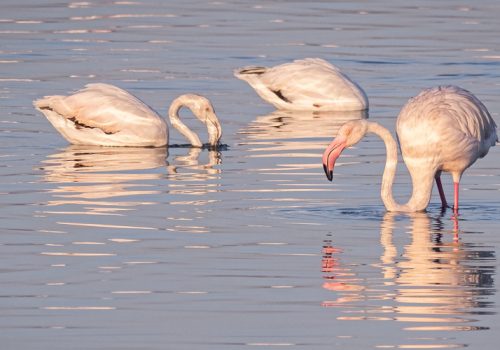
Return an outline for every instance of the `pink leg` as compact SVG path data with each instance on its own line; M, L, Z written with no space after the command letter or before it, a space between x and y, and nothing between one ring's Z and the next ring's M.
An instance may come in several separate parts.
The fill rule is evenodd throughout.
M453 223L454 241L457 242L458 242L459 238L459 228L458 217L457 215L453 215L452 217Z
M454 209L454 215L457 216L458 216L458 212L459 196L459 184L458 182L454 182L454 206L453 211Z
M435 179L436 183L439 193L442 204L443 209L444 208L448 207L447 201L446 200L444 191L442 185L440 177L440 174L436 174Z

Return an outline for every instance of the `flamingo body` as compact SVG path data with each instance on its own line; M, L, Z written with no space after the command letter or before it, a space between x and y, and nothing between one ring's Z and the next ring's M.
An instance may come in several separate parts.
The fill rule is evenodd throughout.
M236 77L249 83L259 96L278 109L308 111L351 111L368 109L368 100L364 91L337 67L322 59L316 58L309 58L301 60L297 60L270 68L250 66L239 69L234 72Z
M418 95L408 101L402 109L397 120L397 134L403 158L412 178L413 190L410 200L404 205L397 203L392 196L392 189L397 163L397 144L389 131L377 123L365 121L355 121L344 124L340 129L337 137L327 148L323 156L323 165L328 177L331 181L334 163L344 148L359 142L366 133L373 132L382 138L386 146L387 154L386 166L383 174L381 196L388 211L424 211L429 202L434 179L436 180L443 207L447 204L441 184L440 176L442 171L451 173L455 187L454 211L458 215L458 205L459 183L463 172L478 159L486 155L490 147L494 146L498 140L495 123L485 106L473 94L459 87L453 86L440 86L424 90Z
M159 147L168 145L168 127L164 120L152 109L136 97L121 88L107 84L98 83L89 85L73 94L66 96L48 96L34 101L34 106L41 111L66 140L73 144L82 145L117 146L146 147ZM172 104L168 113L172 124L188 138L193 146L202 147L199 137L178 120L178 111L182 105L191 109L196 116L207 124L209 131L215 131L215 135L208 135L214 144L218 143L221 133L219 124L213 108L208 100L202 96L191 94L179 96Z
M396 127L402 154L405 163L411 172L415 172L425 164L434 172L442 171L451 173L454 182L459 182L463 172L479 158L485 157L490 147L495 145L497 140L496 125L483 103L467 90L454 86L441 86L435 88L427 89L408 101L399 114Z

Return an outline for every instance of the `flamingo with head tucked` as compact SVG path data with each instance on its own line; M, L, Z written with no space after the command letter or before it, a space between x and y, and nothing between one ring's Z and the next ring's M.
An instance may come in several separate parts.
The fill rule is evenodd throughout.
M434 178L436 181L443 208L448 206L441 183L440 176L443 171L451 173L454 183L454 214L458 216L459 198L459 182L464 171L478 159L486 155L490 147L495 145L498 140L495 123L483 103L468 91L456 86L441 86L422 91L419 95L410 99L402 109L397 119L397 134L404 160L412 179L413 188L411 197L406 204L398 204L391 193L397 165L397 144L389 131L378 123L361 120L347 122L340 128L337 136L326 149L323 155L323 165L327 178L331 181L335 162L345 148L356 144L368 133L373 133L381 137L385 144L387 155L386 163L382 179L381 196L386 209L390 211L417 212L425 210L429 202Z
M143 102L128 92L113 85L99 83L89 84L84 88L69 96L47 96L34 102L34 106L41 111L66 140L73 144L86 145L143 147L159 147L168 145L168 127L164 120L153 110ZM178 113L181 107L185 106L191 110L197 118L207 125L209 137L209 145L213 147L218 145L222 133L221 127L210 101L202 96L194 94L186 94L180 96L173 101L169 109L169 117L172 125L182 133L194 147L203 147L202 143L196 134L180 121Z
M278 109L302 111L355 111L368 109L368 99L362 88L353 81L337 67L320 58L305 58L273 67L250 66L237 69L234 73L236 77L249 83L259 96Z

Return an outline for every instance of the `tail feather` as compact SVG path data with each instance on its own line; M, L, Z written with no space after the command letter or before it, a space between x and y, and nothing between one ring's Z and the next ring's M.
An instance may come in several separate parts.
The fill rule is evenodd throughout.
M234 73L235 76L241 79L244 75L260 75L266 72L268 68L267 67L253 66L247 66L249 67L245 67L235 70Z
M64 97L65 96L59 96L55 95L57 96L45 96L42 98L33 101L33 105L37 108L40 109L53 109L53 107L52 105L54 101L60 99Z
M38 108L36 109L41 109L49 107L46 99L42 98L43 99L38 99L34 101L33 102L34 107Z

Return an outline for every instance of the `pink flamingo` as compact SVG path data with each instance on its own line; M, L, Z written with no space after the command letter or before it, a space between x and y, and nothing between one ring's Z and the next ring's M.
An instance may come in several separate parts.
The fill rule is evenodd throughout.
M381 137L386 146L387 158L382 180L381 196L387 211L417 212L425 210L430 200L433 182L435 178L443 208L448 206L442 186L440 176L443 171L451 173L454 183L454 214L458 216L459 198L459 183L463 172L479 158L483 158L497 141L496 125L483 103L468 91L456 86L440 86L422 91L419 95L410 99L402 109L397 119L396 128L403 158L411 176L413 187L411 198L406 204L398 204L393 197L392 190L398 159L396 142L389 131L378 123L363 120L349 121L340 128L337 136L326 149L323 155L323 165L327 177L331 182L335 162L345 148L356 144L368 133L373 133Z
M337 67L320 58L307 58L271 67L248 66L235 70L234 74L238 78L248 83L257 93L263 99L277 108L283 110L308 111L355 111L368 109L368 99L363 89Z
M34 106L45 115L50 122L61 134L68 141L73 144L107 146L147 147L160 147L168 145L169 131L166 122L152 109L132 94L116 86L100 83L86 85L86 87L68 96L57 95L45 97L34 101ZM221 127L212 105L208 99L200 95L192 94L185 94L176 98L171 104L169 110L169 118L173 127L185 136L193 147L202 147L203 145L197 134L188 128L179 118L179 110L184 106L190 109L197 118L207 125L210 147L217 147L222 134Z

